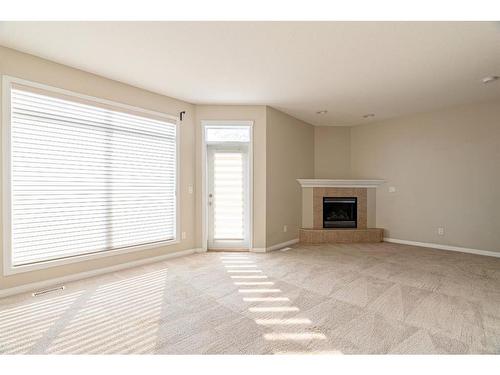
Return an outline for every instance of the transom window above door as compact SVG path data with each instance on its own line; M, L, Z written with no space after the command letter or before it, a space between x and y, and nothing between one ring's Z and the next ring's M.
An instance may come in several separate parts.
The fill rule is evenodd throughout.
M205 128L205 139L207 143L230 142L239 142L246 143L250 142L250 128L247 126L209 126Z

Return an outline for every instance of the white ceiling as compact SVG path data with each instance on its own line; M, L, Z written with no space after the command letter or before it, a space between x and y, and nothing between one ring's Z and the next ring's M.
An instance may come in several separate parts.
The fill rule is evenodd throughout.
M500 81L483 86L480 79L489 75L500 75L500 24L492 22L167 22L1 22L0 27L0 44L87 71L193 103L216 104L268 104L314 125L352 125L471 102L478 102L500 96ZM375 118L363 120L362 114L375 113ZM327 115L317 115L316 110L328 110Z

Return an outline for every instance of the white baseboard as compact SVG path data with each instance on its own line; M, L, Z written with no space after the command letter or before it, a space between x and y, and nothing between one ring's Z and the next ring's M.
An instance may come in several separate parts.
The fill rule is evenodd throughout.
M40 289L62 284L103 274L117 271L142 265L161 261L169 259L193 254L200 249L190 249L171 253L155 257L138 260L98 269L52 279L26 284L19 286L6 289L0 290L0 298L33 291Z
M293 245L299 242L299 239L297 238L288 241L276 244L272 246L265 248L266 252L268 252L282 249L282 248Z
M410 245L429 248L444 250L460 252L495 257L500 257L500 252L496 252L469 248L446 245L431 243L420 242L405 240L390 238L383 238L384 242L388 242L393 243Z

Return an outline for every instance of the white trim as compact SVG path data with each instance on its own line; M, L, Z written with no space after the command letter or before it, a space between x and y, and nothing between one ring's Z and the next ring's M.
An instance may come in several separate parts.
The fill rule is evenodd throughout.
M299 238L296 238L291 240L276 244L266 248L266 252L268 252L282 249L283 248L293 245L299 242Z
M208 221L207 198L207 183L208 185L207 176L207 147L205 139L205 130L204 121L201 121L201 161L201 174L202 172L201 181L201 195L202 193L201 202L201 214L202 244L202 249L207 252L208 249Z
M180 121L178 117L125 104L78 93L10 76L2 75L2 148L1 152L2 158L3 195L2 193L3 207L3 272L4 276L25 272L37 270L94 259L150 249L177 244L181 242L181 213L180 209L181 159L180 151L181 139L181 130ZM82 99L93 102L100 103L116 108L166 119L170 122L175 122L176 130L176 219L175 237L173 240L159 242L152 244L147 244L74 256L62 259L50 260L24 266L13 266L11 254L11 220L11 167L10 153L11 147L10 141L11 135L11 105L10 88L13 83L68 96Z
M255 121L251 120L201 120L202 127L209 126L248 126L252 127Z
M357 188L375 188L384 183L386 180L370 179L365 179L361 180L355 179L297 179L302 188L315 187L334 187Z
M181 217L181 192L184 190L180 188L181 184L181 128L180 124L181 124L180 118L176 120L176 178L175 195L176 203L175 207L176 211L175 213L176 219L175 237L173 241L168 245L176 243L181 243L182 240L181 235L181 229L182 224Z
M114 256L139 251L154 249L164 246L168 246L181 243L179 239L166 241L123 248L119 249L107 250L87 254L77 255L61 259L49 260L27 265L13 266L9 263L4 263L4 276L7 276L31 271L35 271L68 264L77 263L90 260L99 259L105 257ZM4 251L4 253L8 253L10 259L10 251Z
M253 147L254 143L253 136L253 121L247 121L249 127L250 137L250 141L248 145L248 155L247 153L248 161L248 203L249 207L248 228L248 248L251 249L253 245L253 206L254 201L253 196L253 186L254 182L253 167Z
M486 256L496 257L500 258L500 252L489 251L455 246L439 244L431 243L420 242L405 240L390 238L384 238L383 241L386 242L416 246L436 249L467 253Z
M11 129L10 125L11 119L11 105L10 107L11 97L10 82L9 77L3 75L2 84L2 152L2 188L3 192L2 196L3 210L2 208L3 231L3 250L3 267L4 275L8 275L12 264L11 247L11 167L10 169L11 161Z
M205 139L205 130L206 126L248 126L250 129L250 141L248 144L248 153L249 165L248 169L249 179L249 212L248 237L248 247L252 252L253 240L253 183L254 179L253 172L253 130L254 120L201 120L201 156L202 182L201 186L202 196L202 223L201 227L202 231L202 251L208 251L208 221L207 198L208 175L207 174L207 143Z
M178 257L190 255L198 252L199 249L188 249L150 258L143 259L116 265L70 275L38 282L23 285L11 288L0 290L0 298L27 292L31 292L41 288L51 287L62 283L66 283L75 281L107 273L114 272L125 269Z

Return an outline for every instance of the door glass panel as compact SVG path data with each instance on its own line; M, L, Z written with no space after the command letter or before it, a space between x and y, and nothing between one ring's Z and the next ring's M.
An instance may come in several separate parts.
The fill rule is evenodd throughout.
M243 240L245 236L245 173L244 154L240 152L215 151L213 158L213 177L214 185L213 208L214 212L213 235L215 240Z

